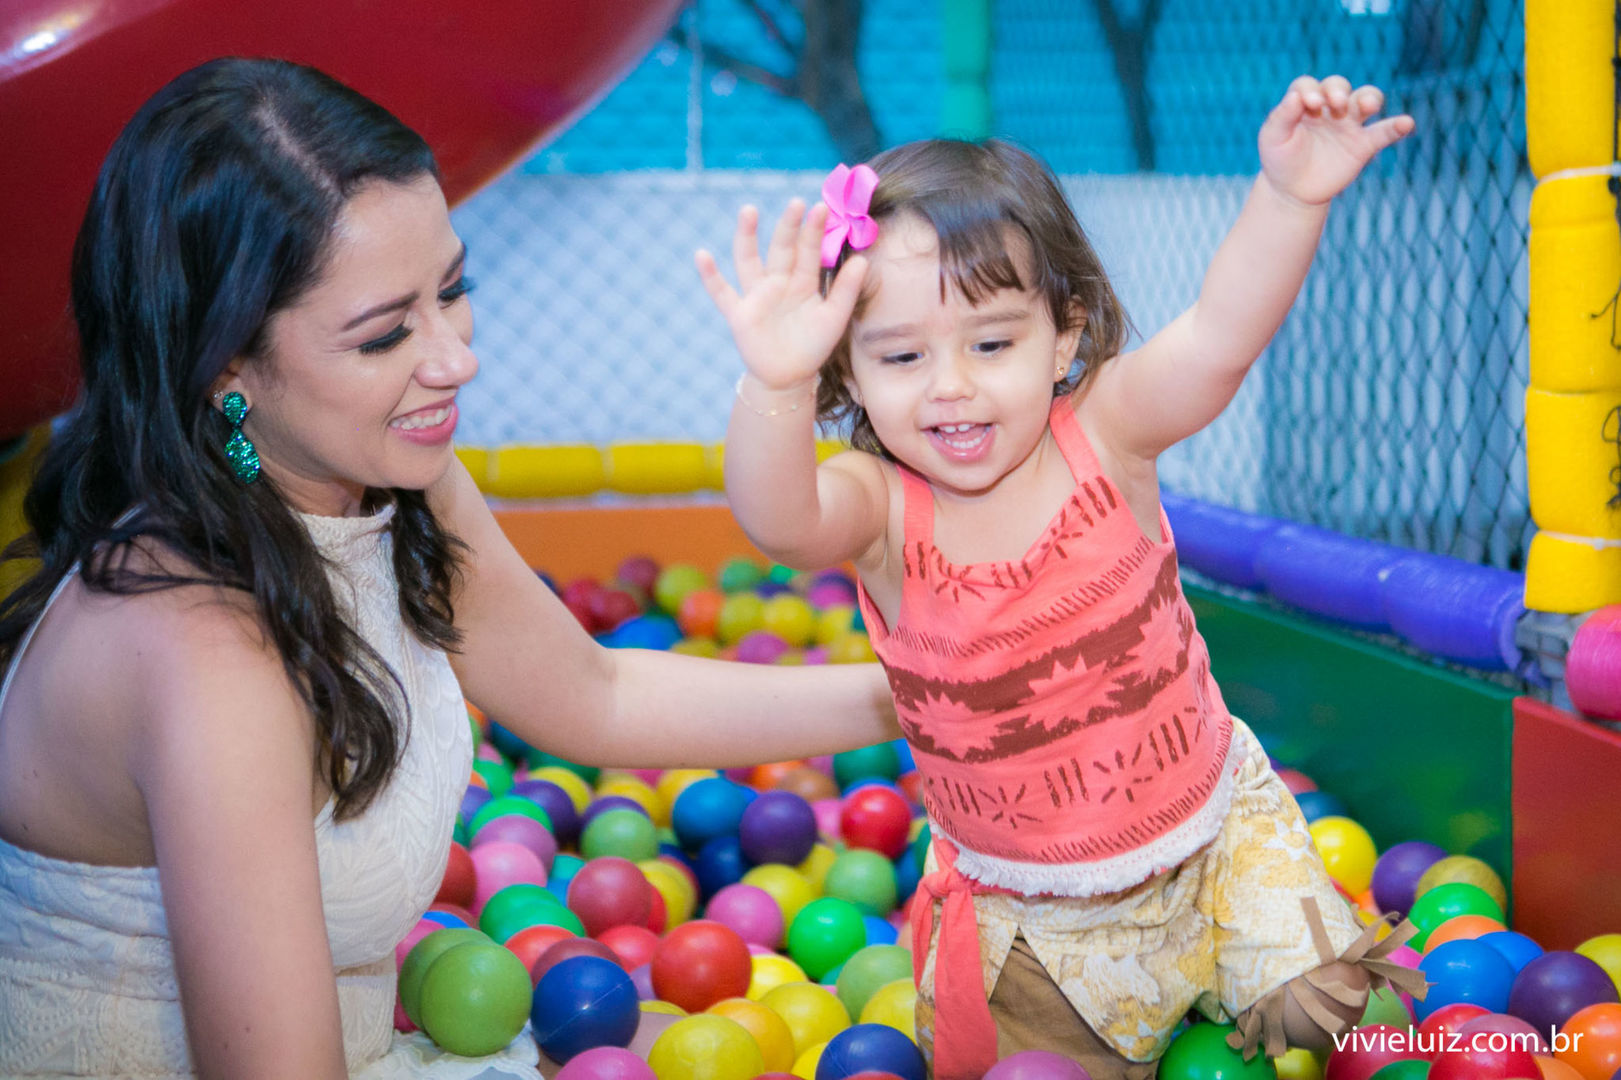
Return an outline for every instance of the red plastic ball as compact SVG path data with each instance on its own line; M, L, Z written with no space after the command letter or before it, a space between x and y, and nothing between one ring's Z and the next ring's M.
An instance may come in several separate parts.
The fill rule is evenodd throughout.
M904 797L892 789L876 785L858 788L845 797L840 817L841 836L849 846L878 851L893 860L907 848L912 813Z
M588 935L594 937L616 925L648 925L652 914L652 887L640 869L630 860L616 856L604 856L590 860L579 869L568 885L567 905L581 920Z
M1342 1046L1333 1050L1327 1061L1324 1072L1324 1080L1368 1080L1383 1067L1397 1061L1425 1058L1416 1046L1407 1030L1384 1024L1371 1024L1358 1028L1347 1035Z
M473 869L473 856L461 845L452 841L450 847L450 859L445 864L445 876L439 881L439 892L434 895L434 901L452 904L464 908L473 907L473 892L478 883L478 876Z
M656 888L652 888L651 893L650 912L646 927L656 935L661 934L667 929L668 917L668 909L662 893Z
M1463 1035L1461 1049L1439 1053L1434 1058L1428 1075L1430 1080L1524 1080L1541 1076L1533 1054L1504 1033L1478 1032L1479 1038Z
M1456 1002L1440 1008L1426 1017L1417 1030L1420 1040L1419 1045L1426 1048L1428 1057L1434 1058L1436 1050L1444 1048L1449 1044L1451 1033L1457 1032L1468 1022L1478 1017L1490 1015L1490 1010L1479 1005L1467 1002Z
M559 963L580 956L594 956L618 964L618 957L611 949L596 940L571 936L553 943L544 950L530 968L532 985L537 985L543 976Z
M670 931L660 943L651 961L651 979L654 990L659 998L677 1005L691 1013L701 1012L720 1000L746 995L752 975L751 956L743 939L729 927L709 920L699 920L680 925Z
M623 925L610 928L602 933L597 940L611 949L616 955L620 964L628 971L651 962L660 942L659 935L649 928Z
M576 937L569 928L548 924L539 924L519 930L506 940L505 947L516 955L530 973L532 984L538 979L533 973L535 963L548 948L560 941Z

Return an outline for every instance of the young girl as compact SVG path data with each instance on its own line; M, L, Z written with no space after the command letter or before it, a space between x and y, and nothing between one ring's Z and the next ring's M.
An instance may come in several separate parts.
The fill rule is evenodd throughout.
M1405 935L1363 930L1328 878L1297 809L1249 730L1227 713L1179 583L1174 547L1157 495L1156 457L1218 416L1285 315L1305 276L1331 201L1377 152L1413 130L1408 116L1366 123L1383 105L1379 89L1299 78L1260 130L1261 176L1209 269L1196 304L1139 348L1122 354L1127 321L1055 178L1031 156L1004 143L916 142L834 174L807 219L797 203L784 212L761 264L752 207L742 210L734 243L739 292L700 251L698 271L732 329L746 365L729 425L726 485L737 518L763 551L794 567L855 561L863 611L921 774L935 845L914 917L919 983L918 1032L939 1078L978 1077L1002 1054L1039 1046L1082 1061L1095 1077L1147 1077L1188 1009L1237 1023L1233 1046L1277 1056L1287 1044L1320 1047L1360 1017L1370 985L1423 983L1384 957ZM815 420L848 420L855 450L816 464Z

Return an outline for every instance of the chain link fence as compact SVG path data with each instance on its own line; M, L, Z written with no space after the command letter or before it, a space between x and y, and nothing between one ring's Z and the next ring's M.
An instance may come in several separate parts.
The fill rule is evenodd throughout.
M1255 130L1295 74L1338 72L1386 88L1390 110L1412 113L1419 132L1379 160L1338 202L1300 301L1236 401L1216 424L1161 459L1165 486L1210 501L1507 568L1521 568L1530 528L1524 471L1523 397L1527 378L1526 222L1531 180L1524 153L1522 7L1511 0L1143 0L1113 4L1114 37L1101 16L1107 0L995 0L991 8L993 126L1054 164L1139 330L1153 332L1194 299L1207 261L1237 213L1256 167ZM691 50L666 43L572 132L454 212L472 256L482 375L465 393L463 441L478 444L721 439L739 360L691 265L698 246L727 255L737 207L751 201L771 216L792 196L813 198L836 155L827 139L782 138L815 126L808 109L696 61ZM939 84L940 25L935 5L868 0L860 72L886 143L918 137ZM752 6L737 0L700 0L688 17L745 53ZM1120 76L1120 25L1139 35L1143 75L1135 90Z

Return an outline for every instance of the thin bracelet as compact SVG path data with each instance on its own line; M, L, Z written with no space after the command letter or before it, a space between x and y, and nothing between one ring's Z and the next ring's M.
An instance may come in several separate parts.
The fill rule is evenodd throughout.
M755 406L743 393L743 382L748 375L746 371L738 380L734 388L737 399L752 412L761 417L773 417L798 411L808 400L802 400L796 401L787 407L767 410L762 410ZM814 400L814 382L812 382L813 391L812 398Z

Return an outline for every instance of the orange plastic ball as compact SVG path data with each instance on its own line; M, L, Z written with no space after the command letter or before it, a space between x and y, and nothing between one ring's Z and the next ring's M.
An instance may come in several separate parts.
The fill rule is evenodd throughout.
M1621 1067L1621 1003L1600 1003L1585 1007L1568 1018L1556 1037L1555 1058L1571 1066L1586 1080L1610 1080Z

